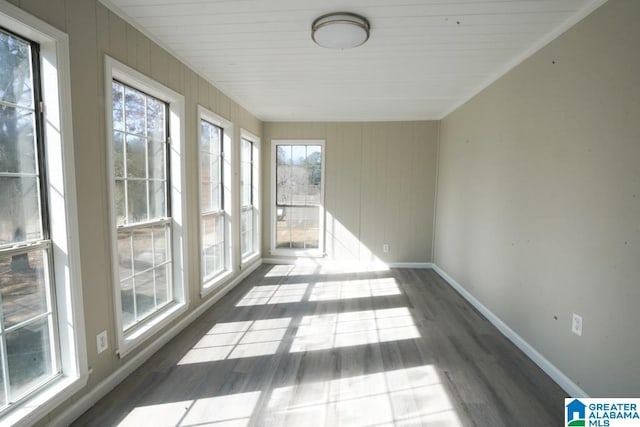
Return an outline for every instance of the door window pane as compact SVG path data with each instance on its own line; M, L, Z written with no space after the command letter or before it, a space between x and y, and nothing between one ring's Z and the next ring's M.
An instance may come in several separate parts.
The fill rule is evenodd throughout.
M310 206L306 207L282 207L282 214L277 221L276 248L306 249L315 249L319 248L319 240L320 208L316 206Z
M292 147L289 145L284 146L279 144L276 148L277 151L276 156L276 190L277 204L290 204L292 201L292 189L295 181L292 177L292 172L291 157Z
M322 146L310 144L276 144L276 243L276 248L297 249L319 249L320 243L322 204Z

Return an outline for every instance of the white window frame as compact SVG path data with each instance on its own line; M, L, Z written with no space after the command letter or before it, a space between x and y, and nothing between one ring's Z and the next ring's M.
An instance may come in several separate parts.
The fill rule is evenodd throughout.
M261 147L261 138L244 129L240 129L241 138L251 141L253 149L252 157L253 161L252 180L252 190L253 220L253 251L243 257L241 251L241 266L243 267L256 261L261 255L261 177L260 173ZM240 164L240 175L242 171L242 157ZM242 215L242 206L240 206L240 212ZM240 204L242 203L240 196ZM241 223L239 228L241 231Z
M53 270L55 285L55 302L57 309L61 375L36 391L24 401L0 415L0 425L33 424L87 385L88 373L84 323L76 192L73 141L69 52L68 35L7 2L0 2L0 26L40 45L41 86L44 103L44 131L46 167L50 233L54 263Z
M297 139L287 140L280 139L271 141L271 161L270 165L271 173L271 185L270 222L271 234L270 251L271 255L281 256L306 257L321 257L325 256L325 217L326 213L325 202L325 163L326 153L325 140L309 140ZM319 241L318 248L310 249L294 249L276 248L276 232L277 226L276 221L277 217L276 198L276 184L277 174L276 159L277 161L276 146L280 144L291 145L318 145L322 147L321 166L321 196L319 214Z
M117 355L123 357L188 309L188 274L184 257L187 246L186 219L186 208L187 204L185 186L186 179L185 140L185 103L184 96L170 89L147 76L112 58L105 55L105 93L109 188L113 286L115 308ZM168 103L169 134L170 188L168 192L171 204L171 238L173 301L152 315L139 325L125 332L123 321L118 270L117 233L115 203L115 181L113 152L112 83L114 79Z
M199 220L198 237L198 244L200 268L201 297L219 288L234 273L232 232L233 218L233 205L236 200L233 196L232 185L232 179L234 171L233 164L233 136L234 126L232 122L198 104L197 115L197 127L198 131L197 148L198 156L197 160L198 166L198 216ZM223 162L222 167L223 204L224 220L224 270L214 277L205 279L202 263L202 221L200 196L201 192L201 176L200 151L199 147L201 135L201 119L219 127L223 130L222 137Z

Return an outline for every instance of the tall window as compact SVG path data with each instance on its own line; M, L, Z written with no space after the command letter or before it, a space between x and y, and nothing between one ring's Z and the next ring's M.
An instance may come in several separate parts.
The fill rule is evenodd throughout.
M184 97L111 58L105 57L105 66L109 130L112 215L113 234L112 247L118 330L118 353L122 356L186 309L185 272L183 266L184 238L184 176L183 137Z
M275 213L275 250L280 249L309 251L318 253L322 252L323 222L324 215L322 182L323 176L323 153L324 141L295 142L279 141L274 141L275 169L275 201L274 205Z
M224 159L223 128L201 118L200 125L200 198L201 228L201 257L203 282L210 280L225 270L225 208L224 185Z
M0 2L0 425L33 424L59 404L86 385L87 366L84 339L81 278L79 272L79 245L75 198L74 160L69 77L68 36L7 2Z
M257 248L255 247L258 243L256 238L257 234L257 213L255 208L256 204L256 191L254 179L255 175L256 164L254 164L254 153L256 149L253 141L243 137L241 140L241 242L241 252L243 259L256 252Z
M135 325L171 301L171 253L167 249L170 245L171 224L169 198L167 193L169 164L167 154L168 140L167 103L118 81L112 81L113 118L113 149L119 281L124 330Z
M1 304L0 339L0 386L0 410L18 401L60 373L55 306L52 296L54 285L52 255L52 243L49 233L42 122L42 113L39 109L40 95L37 45L0 29L0 296Z

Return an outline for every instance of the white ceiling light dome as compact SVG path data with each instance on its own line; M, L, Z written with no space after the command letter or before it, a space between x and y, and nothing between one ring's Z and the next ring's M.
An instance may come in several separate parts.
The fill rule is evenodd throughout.
M342 49L353 48L361 45L367 41L369 37L370 25L367 19L357 14L346 12L338 12L324 15L316 19L312 25L312 38L314 42L320 46L333 49Z

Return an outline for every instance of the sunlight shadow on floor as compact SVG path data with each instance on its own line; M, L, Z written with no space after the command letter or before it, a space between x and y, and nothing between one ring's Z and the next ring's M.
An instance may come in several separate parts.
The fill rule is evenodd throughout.
M261 393L259 390L254 392L242 393L215 397L136 407L119 423L117 427L128 427L151 426L157 427L168 426L197 426L238 427L248 425Z
M299 385L277 388L273 391L267 406L263 420L265 424L276 425L334 426L338 425L353 426L376 425L408 425L461 426L460 421L435 368L430 365L345 378L322 382L304 383Z
M264 305L290 303L296 303L302 301L308 287L308 284L284 284L282 285L270 285L254 286L242 299L236 306L239 307L243 306Z
M370 273L379 272L385 272L389 271L389 267L385 264L379 261L373 262L364 262L354 261L350 262L326 260L316 260L300 259L294 264L274 264L264 275L265 278L273 278L291 276L307 276L312 275L335 274Z
M320 282L313 285L308 301L323 301L349 299L372 297L385 296L400 295L401 292L394 278L389 276L388 278L367 279L359 280L337 281Z
M129 427L144 425L163 426L247 426L252 420L259 425L298 426L337 426L394 425L398 426L423 425L457 427L462 425L436 370L431 364L415 367L323 381L310 382L274 388L263 407L257 407L262 391L257 391L145 406L135 407L118 426Z
M290 349L291 352L297 352L319 350L409 339L415 339L421 337L408 308L404 307L397 308L303 316Z
M180 365L195 363L203 363L228 359L272 355L276 353L291 322L291 318L278 318L261 320L223 323L218 323L194 345L178 363Z

